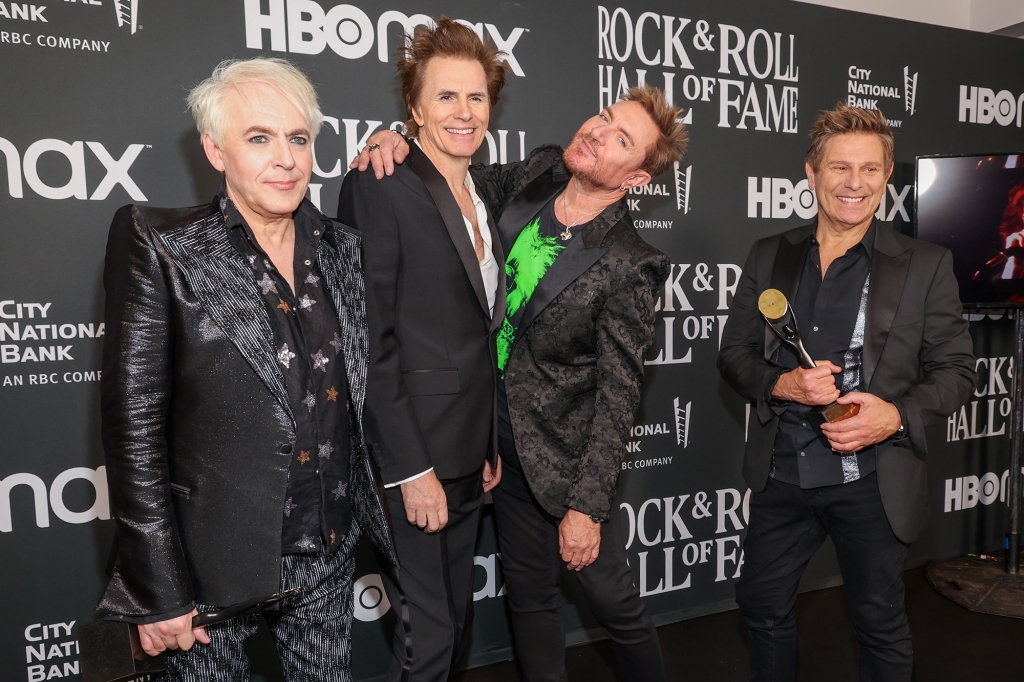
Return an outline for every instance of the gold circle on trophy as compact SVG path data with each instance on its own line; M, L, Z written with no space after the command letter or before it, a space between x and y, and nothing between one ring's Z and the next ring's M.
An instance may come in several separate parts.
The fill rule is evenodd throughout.
M761 313L768 319L773 321L778 320L785 316L788 309L788 302L784 294L777 289L769 288L764 291L759 297L758 302L758 307Z

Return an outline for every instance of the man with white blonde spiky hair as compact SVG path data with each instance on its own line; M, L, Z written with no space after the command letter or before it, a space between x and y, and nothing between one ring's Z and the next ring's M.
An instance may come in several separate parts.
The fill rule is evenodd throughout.
M111 577L96 611L104 618L138 624L141 647L151 656L167 651L168 679L194 682L249 680L245 640L257 630L254 612L207 629L192 622L201 613L302 588L266 614L288 681L350 681L354 549L360 535L368 533L387 558L394 560L391 533L361 432L368 353L359 234L321 214L305 196L313 167L312 144L323 120L315 90L303 74L285 59L225 61L187 97L208 159L224 178L219 194L207 205L177 210L128 205L115 214L108 241L104 281L106 300L102 395L103 438L115 535Z

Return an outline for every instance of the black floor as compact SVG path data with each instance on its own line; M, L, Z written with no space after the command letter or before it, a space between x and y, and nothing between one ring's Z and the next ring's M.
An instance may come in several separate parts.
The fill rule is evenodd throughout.
M925 580L923 568L905 573L907 607L915 648L915 679L919 682L1024 682L1024 621L969 612L939 596ZM669 681L690 681L741 682L749 679L746 629L736 610L659 627ZM802 682L857 682L855 641L849 627L844 588L839 587L802 594L797 603L800 653L798 680ZM623 678L616 671L608 641L570 648L567 652L568 678L574 682L614 682ZM465 671L458 682L517 682L522 679L513 661Z

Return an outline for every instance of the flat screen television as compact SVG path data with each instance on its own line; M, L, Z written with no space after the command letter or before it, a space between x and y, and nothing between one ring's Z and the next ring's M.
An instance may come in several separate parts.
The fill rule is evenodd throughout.
M915 233L917 238L949 248L953 255L953 268L959 284L961 301L969 308L1024 308L1024 154L1004 154L942 156L922 156L916 158Z

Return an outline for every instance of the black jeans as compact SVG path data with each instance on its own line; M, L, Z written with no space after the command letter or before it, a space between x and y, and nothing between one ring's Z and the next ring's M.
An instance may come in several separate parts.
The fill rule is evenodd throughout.
M860 679L875 682L910 682L913 650L905 608L902 575L908 547L893 535L879 495L875 473L851 483L805 490L770 478L764 491L752 495L750 503L750 523L744 544L744 567L736 588L736 599L749 629L752 681L783 682L795 680L797 649L795 606L799 582L808 563L829 534L833 541L846 588L852 627L857 639Z
M497 523L498 538L517 655L527 682L544 681L563 682L567 679L565 664L565 637L561 610L560 575L569 572L559 554L558 531L560 520L546 513L535 500L521 470L504 462L502 480L492 493ZM621 530L617 517L601 526L601 540L598 559L576 573L594 617L608 634L626 679L632 682L661 682L665 676L659 640L654 624L634 585L625 550Z

